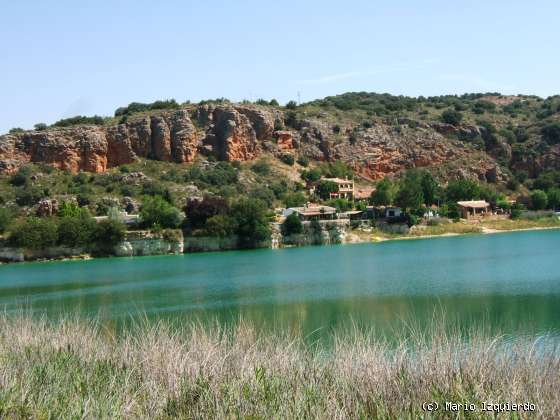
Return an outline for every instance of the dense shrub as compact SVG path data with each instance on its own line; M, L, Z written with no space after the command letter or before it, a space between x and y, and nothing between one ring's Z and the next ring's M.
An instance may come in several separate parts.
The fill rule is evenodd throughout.
M294 154L286 153L281 155L280 160L284 163L288 165L293 166L295 162Z
M308 157L302 155L298 157L297 162L300 165L304 167L307 167L309 164L309 158L306 158Z
M455 110L446 110L441 114L442 121L448 124L455 125L453 126L459 125L463 117L463 115L459 112Z
M282 224L282 233L285 235L299 234L303 232L303 226L297 214L293 213L288 216Z
M414 210L420 208L424 203L424 196L421 182L421 178L417 172L410 171L405 174L405 178L401 180L398 191L395 197L395 203L402 208Z
M43 131L47 129L47 125L44 123L38 123L34 125L34 129L37 131Z
M547 191L547 201L548 205L551 209L556 210L560 207L560 188L552 188Z
M541 129L541 133L545 141L550 144L555 144L560 143L560 123L556 122L545 126Z
M269 208L273 205L275 198L275 194L271 189L264 185L255 185L249 192L249 197L251 198L260 200L266 204Z
M295 101L291 100L287 102L286 107L287 109L294 110L297 108L297 103Z
M322 174L321 170L317 168L313 168L315 169L306 170L302 171L301 176L302 179L308 182L315 182L319 180L321 178Z
M13 216L12 211L5 207L0 207L0 234L3 234L8 228L12 220Z
M232 205L231 216L236 222L236 233L239 239L239 244L241 247L252 248L269 239L271 233L268 219L266 206L263 202L259 200L242 198Z
M20 206L31 206L37 204L41 199L46 197L46 192L44 189L37 186L33 186L28 184L24 186L16 188L15 193L15 199L16 203Z
M140 217L143 226L149 228L153 227L168 228L176 228L180 226L183 218L180 210L173 206L167 201L160 196L156 196L152 197L146 197L143 201L140 211Z
M387 178L385 178L377 183L375 191L373 191L370 200L373 205L380 206L386 206L392 204L394 198L394 194L395 188L392 182Z
M30 217L15 224L10 233L9 240L11 245L18 247L29 249L43 249L56 245L58 238L58 228L56 218L44 218Z
M345 212L351 210L353 207L353 203L350 201L346 199L342 198L336 198L338 199L329 200L327 203L328 206L334 207L340 212Z
M204 230L204 234L209 236L224 237L229 236L235 233L237 226L236 220L227 215L222 214L218 214L211 217L207 219L205 225Z
M10 177L10 184L14 186L22 186L26 185L29 181L29 178L32 173L32 169L28 166L24 166L20 168L19 168L17 172Z
M270 164L267 160L263 159L260 159L251 166L251 170L256 173L260 175L266 176L266 175L270 174L271 170L271 168Z
M97 125L103 125L105 121L103 117L96 115L92 117L82 116L77 116L69 118L59 120L52 125L55 127L66 127L70 126L86 124Z
M152 103L144 103L132 102L127 106L118 108L115 112L115 116L122 116L140 112L144 112L152 110L167 109L176 109L180 107L174 98L169 100L158 100Z
M187 219L188 225L193 229L199 229L205 227L207 220L218 215L226 215L229 211L229 204L224 198L215 196L206 196L201 200L189 200L184 209Z
M546 208L547 208L548 200L547 194L543 191L538 189L531 192L531 206L533 210L542 210Z
M161 197L171 204L173 200L171 193L168 188L161 183L156 181L147 181L142 184L141 194L150 196L154 197L157 196Z
M455 202L463 200L472 200L479 199L481 194L480 185L475 181L469 180L463 179L465 180L450 181L445 191L445 195L448 202Z
M296 207L303 206L307 201L307 199L305 195L301 192L288 192L290 193L286 193L283 197L283 202L285 206L285 207L289 208L290 207Z
M316 188L316 192L317 194L321 199L325 200L329 199L332 193L334 193L338 192L338 185L335 183L331 181L321 180L323 181L320 181Z
M125 225L118 221L110 219L106 219L97 224L93 236L93 240L99 249L108 251L112 250L112 248L123 240L125 236Z
M88 246L92 243L97 226L95 220L86 214L83 214L78 216L67 216L60 219L58 226L58 240L59 244L71 247L77 247Z

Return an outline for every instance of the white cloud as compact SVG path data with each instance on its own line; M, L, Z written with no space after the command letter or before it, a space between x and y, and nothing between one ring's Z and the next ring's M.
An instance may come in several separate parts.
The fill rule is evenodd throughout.
M390 64L362 70L352 71L321 76L314 78L295 81L296 83L309 85L312 84L326 84L342 80L354 78L394 72L399 71L408 71L417 69L431 65L439 62L439 59L433 59L427 58L419 61Z

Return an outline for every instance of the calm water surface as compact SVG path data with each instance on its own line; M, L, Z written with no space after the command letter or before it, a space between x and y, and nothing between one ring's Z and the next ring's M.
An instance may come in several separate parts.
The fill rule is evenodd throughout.
M101 259L86 261L14 264L0 266L0 307L11 313L25 308L52 318L77 313L82 316L100 316L108 322L128 322L136 317L181 319L191 317L231 322L243 317L265 327L302 328L305 332L324 331L354 323L363 324L388 332L404 319L427 325L435 312L444 311L449 317L468 325L484 323L515 335L560 332L560 230L549 230L478 236L453 237L368 244L197 254L155 257Z

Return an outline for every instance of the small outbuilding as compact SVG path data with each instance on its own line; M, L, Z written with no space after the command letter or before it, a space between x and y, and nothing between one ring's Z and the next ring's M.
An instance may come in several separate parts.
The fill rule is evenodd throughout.
M462 218L467 219L471 219L476 218L483 217L490 213L490 204L483 200L476 200L474 201L461 201L457 202Z

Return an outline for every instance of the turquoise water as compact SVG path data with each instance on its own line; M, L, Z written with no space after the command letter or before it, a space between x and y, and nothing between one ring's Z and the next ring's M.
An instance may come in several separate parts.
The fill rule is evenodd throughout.
M108 322L123 322L137 317L182 319L192 317L218 320L226 324L241 317L266 327L300 328L309 333L358 323L388 332L404 319L426 326L436 312L444 312L448 317L468 325L483 322L507 333L526 334L557 333L560 329L560 230L547 230L501 234L387 242L383 243L197 254L155 257L99 259L94 260L0 265L0 307L11 313L25 309L53 318L63 315L100 316Z

